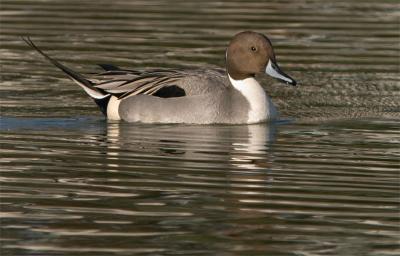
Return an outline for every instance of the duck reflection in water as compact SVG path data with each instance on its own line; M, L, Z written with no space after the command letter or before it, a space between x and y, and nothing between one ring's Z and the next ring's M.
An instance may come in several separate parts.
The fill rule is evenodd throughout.
M118 171L119 161L137 167L146 164L143 168L144 173L149 167L166 169L169 175L192 175L190 170L195 170L196 174L202 173L207 177L207 173L219 170L231 178L236 177L244 181L249 175L249 179L269 181L267 169L271 166L273 159L272 147L275 140L276 123L263 124L228 126L216 125L207 126L185 125L154 125L138 124L134 125L121 122L109 122L107 126L107 163L110 171Z
M200 216L205 219L226 216L226 214L246 219L266 215L257 206L259 201L268 202L269 195L265 192L273 187L274 180L269 170L273 162L273 147L275 139L276 124L267 124L228 126L150 125L136 125L120 122L111 123L107 127L107 165L105 169L111 172L122 172L127 176L125 180L118 180L129 186L139 195L147 195L145 199L134 199L133 205L144 203L153 205L152 211L169 211L175 207L189 215ZM239 229L235 226L218 227L218 232L227 236L234 236L242 232L257 232L261 227L257 225L245 225ZM263 229L270 224L263 224ZM170 225L166 220L166 228ZM152 197L147 197L150 192Z

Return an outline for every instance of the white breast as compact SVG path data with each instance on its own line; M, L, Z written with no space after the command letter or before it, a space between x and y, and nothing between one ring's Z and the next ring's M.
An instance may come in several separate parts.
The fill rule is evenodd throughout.
M241 80L235 80L229 76L230 81L234 88L242 93L242 95L246 98L250 105L250 109L248 113L248 119L247 123L257 123L273 119L277 117L277 112L275 107L263 88L261 86L255 79L251 77Z

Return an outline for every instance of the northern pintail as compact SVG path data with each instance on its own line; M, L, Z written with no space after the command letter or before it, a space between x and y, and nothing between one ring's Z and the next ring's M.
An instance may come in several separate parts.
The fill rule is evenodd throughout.
M229 44L226 51L226 71L221 69L197 69L193 70L161 69L141 71L122 69L110 64L100 64L104 72L87 77L65 66L49 56L41 50L28 38L23 38L25 42L65 73L85 91L97 104L105 116L110 120L122 120L130 122L157 123L182 123L205 124L221 123L230 124L247 124L263 122L276 119L279 114L270 98L260 84L255 80L255 73L265 73L285 83L296 86L296 81L282 71L277 64L271 42L265 35L250 31L245 31L235 35Z

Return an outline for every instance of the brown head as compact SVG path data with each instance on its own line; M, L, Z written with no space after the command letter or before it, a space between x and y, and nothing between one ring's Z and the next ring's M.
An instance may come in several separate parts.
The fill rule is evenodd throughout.
M234 36L229 45L226 52L226 61L227 71L230 77L236 80L242 80L249 77L253 77L258 73L266 73L275 78L288 84L296 85L296 81L289 76L282 72L276 62L275 55L270 40L262 34L250 31L246 31L237 34Z

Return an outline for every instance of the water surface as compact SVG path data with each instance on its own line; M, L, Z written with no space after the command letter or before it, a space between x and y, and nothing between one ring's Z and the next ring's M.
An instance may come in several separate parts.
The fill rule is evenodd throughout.
M276 1L26 1L2 0L0 5L1 117L0 122L1 164L1 255L350 255L400 255L399 206L400 109L399 92L399 6L397 1L335 1L330 3L320 0ZM19 36L28 35L52 56L82 72L98 72L97 63L110 63L132 68L224 66L224 49L233 34L249 29L268 34L274 45L278 61L283 69L299 81L299 88L285 86L265 77L259 78L281 112L282 120L272 124L227 126L153 125L106 122L93 103L80 89L25 45Z

